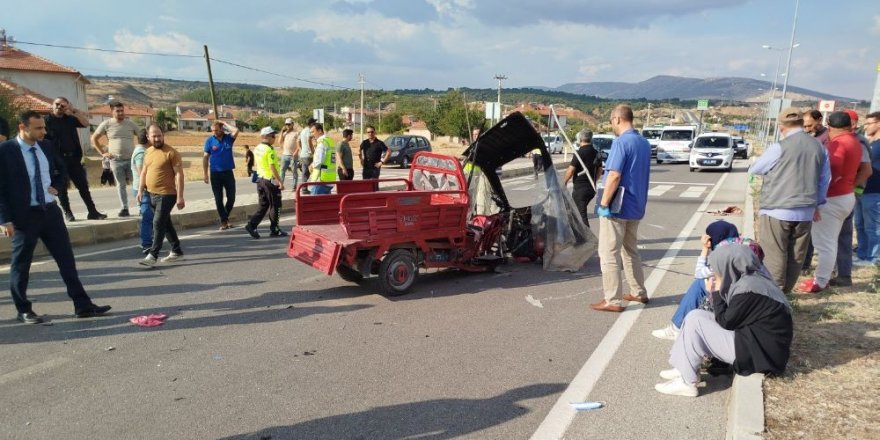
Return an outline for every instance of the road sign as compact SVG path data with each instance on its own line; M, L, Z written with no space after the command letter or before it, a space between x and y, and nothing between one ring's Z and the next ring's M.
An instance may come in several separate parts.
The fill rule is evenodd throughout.
M709 106L709 100L705 99L703 100L698 100L697 106L697 110L708 110Z
M501 111L500 107L497 102L490 102L486 101L485 104L485 118L492 120L501 120Z
M835 108L835 101L831 100L820 100L819 103L819 110L824 113L825 112L833 112Z
M314 109L313 112L313 118L318 122L322 124L324 123L324 109Z
M791 99L787 99L783 100L778 98L775 98L769 101L768 119L776 119L778 115L782 110L784 108L791 106Z

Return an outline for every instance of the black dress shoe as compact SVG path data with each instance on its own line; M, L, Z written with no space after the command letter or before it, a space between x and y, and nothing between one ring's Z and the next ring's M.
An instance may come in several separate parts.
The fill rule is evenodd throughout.
M28 312L24 313L17 313L17 320L23 323L28 324L39 324L43 322L43 319L33 312Z
M255 239L259 239L261 235L257 232L255 227L249 223L247 223L245 227L245 229L251 237Z
M275 230L270 232L270 236L275 237L281 237L288 236L288 233L285 232L279 229L280 230Z
M64 216L67 222L73 222L76 220L74 214L71 212L64 212Z
M96 212L88 214L87 219L90 220L102 220L107 219L107 215L102 213Z
M89 307L75 311L76 318L86 318L98 316L102 315L109 311L112 308L109 305L99 306L93 304L89 306Z
M118 214L119 217L129 217L130 215L129 211L126 207L126 209L122 209Z

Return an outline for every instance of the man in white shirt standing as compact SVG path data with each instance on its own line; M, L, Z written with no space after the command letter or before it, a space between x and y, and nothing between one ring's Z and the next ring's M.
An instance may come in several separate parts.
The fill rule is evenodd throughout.
M96 130L91 137L91 143L101 156L110 159L111 165L116 182L117 190L121 206L119 217L129 217L128 202L127 181L132 180L131 159L135 144L134 140L138 135L139 127L133 122L125 117L124 103L112 99L108 104L111 110L112 117L98 125ZM102 136L107 136L108 143L105 149L99 141Z
M311 130L317 121L313 118L309 118L306 125L301 131L299 137L299 145L293 154L298 157L302 172L302 178L304 182L310 181L310 168L312 163L313 151L313 141L311 134ZM308 194L310 192L306 189L304 193ZM295 186L292 190L296 191Z

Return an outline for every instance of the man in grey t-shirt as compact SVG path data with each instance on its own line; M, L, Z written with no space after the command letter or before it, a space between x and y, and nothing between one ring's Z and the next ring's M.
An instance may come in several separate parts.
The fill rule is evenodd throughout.
M135 145L134 140L138 135L139 127L133 122L125 117L124 103L112 99L108 104L111 110L112 117L98 125L96 130L91 137L91 142L93 146L102 156L110 159L122 208L119 213L119 217L129 217L128 202L128 196L126 188L127 180L132 180L131 165L131 157ZM99 140L102 136L106 136L108 141L106 148L100 144Z

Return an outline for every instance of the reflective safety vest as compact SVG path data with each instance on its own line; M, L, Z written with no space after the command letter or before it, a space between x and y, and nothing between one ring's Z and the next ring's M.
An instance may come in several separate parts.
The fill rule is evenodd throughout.
M312 176L317 176L312 178L313 181L329 182L338 181L336 161L335 144L331 138L325 136L319 139L321 144L316 148L316 152L323 146L324 153L320 163L314 166L320 167L319 173L313 173ZM315 156L315 160L320 159Z

